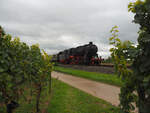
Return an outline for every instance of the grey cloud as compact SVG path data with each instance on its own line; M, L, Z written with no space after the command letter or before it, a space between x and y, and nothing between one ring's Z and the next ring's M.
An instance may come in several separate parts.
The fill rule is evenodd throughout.
M139 26L132 23L133 18L133 14L129 13L127 10L127 5L130 1L122 0L102 0L104 1L96 0L38 0L0 0L0 25L4 26L7 32L15 36L20 36L21 40L26 42L29 44L39 43L41 48L46 50L50 54L56 53L61 50L80 45L93 41L99 47L99 51L103 57L109 55L108 49L110 48L108 39L110 36L109 30L115 25L119 25L119 37L123 40L131 40L134 42L136 42L138 27ZM129 0L132 1L134 0Z

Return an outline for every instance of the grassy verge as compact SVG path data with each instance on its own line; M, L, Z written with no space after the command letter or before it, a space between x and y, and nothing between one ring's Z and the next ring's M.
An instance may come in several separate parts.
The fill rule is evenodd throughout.
M41 100L42 103L40 105L41 112L39 113L118 113L118 108L113 106L110 104L102 100L92 96L79 90L68 85L58 80L54 79L52 79L52 91L51 95L48 96L46 93L47 92L43 92ZM15 113L35 113L35 101L29 104L23 99L21 99L20 103L20 107L13 112ZM27 89L25 94L28 95L28 91ZM4 111L1 113L5 113ZM2 109L1 107L0 109Z
M121 81L116 75L110 74L106 74L93 72L89 72L75 69L67 68L56 66L54 68L55 72L56 71L65 73L80 77L81 77L93 80L105 83L118 86L122 86L122 82Z
M55 79L53 79L53 86L52 95L52 99L47 110L48 112L49 113L117 113L117 108L106 102L90 95L81 91L66 84Z

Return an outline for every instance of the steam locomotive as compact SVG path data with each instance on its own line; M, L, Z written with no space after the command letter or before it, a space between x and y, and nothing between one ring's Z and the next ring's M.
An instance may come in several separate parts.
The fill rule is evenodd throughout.
M57 62L64 64L70 64L85 65L99 65L101 63L102 59L100 56L99 58L97 53L98 49L97 46L92 43L93 42L88 42L90 43L82 46L79 46L75 48L72 48L62 51L57 54L53 55L52 60L52 61Z

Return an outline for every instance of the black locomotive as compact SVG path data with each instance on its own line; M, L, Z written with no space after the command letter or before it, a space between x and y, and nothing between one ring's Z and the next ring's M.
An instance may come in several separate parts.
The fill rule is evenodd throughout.
M53 56L52 60L56 62L62 63L65 64L78 64L91 65L89 64L93 65L97 65L100 64L102 59L101 60L101 56L100 59L97 54L98 49L96 45L95 46L92 42L88 42L90 43L82 46L79 46L75 48L71 48L60 52L58 54L54 55Z

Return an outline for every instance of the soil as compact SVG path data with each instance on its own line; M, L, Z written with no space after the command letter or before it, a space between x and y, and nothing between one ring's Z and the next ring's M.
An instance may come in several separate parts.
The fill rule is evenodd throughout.
M61 64L59 64L59 66L69 68L77 69L86 71L91 72L105 73L108 74L114 74L115 72L114 68L112 67L114 66L107 66L103 65L99 66L93 66L79 65L71 65L65 64L67 65Z

